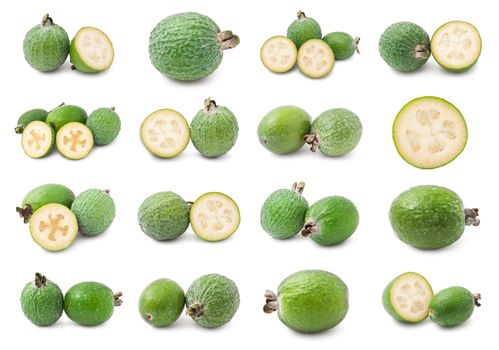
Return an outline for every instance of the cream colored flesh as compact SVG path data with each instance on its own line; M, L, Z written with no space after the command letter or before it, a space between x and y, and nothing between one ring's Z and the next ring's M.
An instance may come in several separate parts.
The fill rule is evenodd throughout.
M23 132L21 144L24 151L27 155L33 158L39 158L45 156L49 152L52 147L53 143L53 131L51 127L47 124L41 121L33 121L26 126Z
M93 147L94 143L92 132L90 130L86 125L78 122L71 122L60 128L56 136L56 143L58 151L67 158L74 160L78 160L84 158L89 154Z
M335 60L334 53L327 43L319 39L311 39L303 44L299 49L297 58L298 66L302 73L311 78L321 78L327 75L333 68Z
M282 36L274 36L266 41L261 48L260 55L262 62L266 68L275 73L282 73L287 72L295 66L297 59L297 50L295 45L289 38Z
M430 302L433 296L433 292L427 281L418 274L414 273L406 273L398 278L393 284L390 293L390 300L393 307L399 316L410 322L418 322L424 319L428 316Z
M78 53L80 57L86 65L95 70L100 71L107 69L112 64L114 57L114 51L112 43L106 34L98 29L90 27L84 27L77 32L76 39L76 45Z

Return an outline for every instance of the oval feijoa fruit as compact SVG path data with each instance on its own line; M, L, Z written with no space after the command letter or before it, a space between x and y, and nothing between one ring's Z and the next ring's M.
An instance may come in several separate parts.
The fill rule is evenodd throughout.
M167 278L163 278L151 282L143 291L140 297L139 304L139 311L143 319L149 324L155 327L164 327L169 326L175 322L180 317L185 305L185 297L183 289L175 282Z
M481 298L480 294L473 294L465 288L456 286L444 289L436 294L431 301L429 312L430 319L437 324L443 327L452 327L460 325L469 319L473 313L475 306L479 307L481 305L479 301Z
M302 73L311 78L321 78L330 73L333 68L335 61L335 56L333 51L328 44L320 39L311 39L304 43L299 49L297 57L297 63L299 68Z
M25 112L18 118L17 125L15 128L15 132L19 134L23 133L25 127L30 123L34 121L39 121L43 122L45 121L48 114L47 110L36 108L38 109L33 109Z
M35 159L47 156L52 150L55 143L55 133L53 128L48 124L42 121L31 121L24 129L22 134L21 143L24 153L30 157Z
M287 72L295 66L297 59L297 49L293 41L286 37L282 36L275 36L268 39L262 46L260 52L260 57L263 64L266 68L275 73L282 73Z
M50 111L46 118L45 122L49 124L54 128L56 132L62 127L67 124L71 122L77 122L85 124L87 118L87 114L85 110L78 106L74 105L67 105L63 104Z
M36 273L34 281L29 282L24 288L21 294L21 305L24 315L33 323L39 326L48 326L54 324L62 316L64 305L63 294L60 288L54 283L47 279L39 273Z
M85 124L91 131L93 135L95 144L98 145L106 145L111 143L118 135L120 131L121 127L121 121L119 115L115 112L115 108L114 107L110 108L100 108L92 112L87 119Z
M90 27L84 27L79 29L75 36L72 40L70 46L70 60L73 65L72 68L85 73L97 73L108 69L112 64L114 57L114 49L111 41L107 35L102 31L96 28Z
M287 32L287 37L292 40L298 49L307 41L313 39L320 39L322 35L321 29L319 23L312 18L306 17L305 13L299 10L297 14L297 19L292 22L289 26Z
M115 205L113 200L109 194L109 191L105 191L97 189L90 189L83 192L76 197L71 206L71 210L75 215L77 219L80 232L88 236L96 236L106 231L113 222L115 215Z
M360 39L359 37L353 38L350 34L343 32L331 32L322 38L330 47L333 51L336 60L342 60L347 59L354 55L355 52L359 53L358 46Z
M94 141L92 132L85 124L78 122L72 122L67 124L66 124L57 131L56 138L56 145L59 152L65 157L72 160L79 160L88 156L94 145Z

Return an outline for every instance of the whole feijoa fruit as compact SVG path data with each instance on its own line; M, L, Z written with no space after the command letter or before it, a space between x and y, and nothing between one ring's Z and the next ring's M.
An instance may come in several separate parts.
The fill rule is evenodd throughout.
M23 113L18 119L17 124L15 128L15 132L18 134L22 134L26 126L30 123L34 121L39 121L44 122L48 114L46 110L38 108L34 109L32 109Z
M452 327L460 325L469 319L473 313L475 308L481 306L479 300L481 299L481 295L471 293L468 289L457 286L453 286L440 291L434 296L430 303L429 315L431 320L442 327Z
M347 59L354 55L356 52L359 53L358 45L361 39L358 37L353 38L350 34L343 32L331 32L323 37L322 40L326 42L330 46L333 51L336 60L342 60Z
M321 28L317 21L312 18L307 17L304 12L300 10L297 14L297 19L292 22L289 26L287 30L287 37L291 39L295 43L297 50L307 41L313 39L320 39L322 36Z
M120 131L121 127L121 121L119 115L115 112L115 108L114 107L110 108L100 108L92 112L88 117L86 121L86 125L91 131L93 135L94 139L94 143L97 145L106 145L111 143L118 135Z
M152 282L145 288L140 297L139 304L139 311L143 319L149 324L156 327L165 327L171 325L180 317L185 305L185 297L183 289L175 282L166 278L162 278Z
M71 206L71 209L77 218L79 230L82 233L88 236L96 236L101 234L107 230L114 220L116 210L114 202L110 195L108 190L90 189L83 192L76 197Z
M87 114L85 110L78 106L74 105L66 105L64 103L50 111L46 118L45 122L49 124L53 127L56 132L65 125L72 122L77 122L85 124L87 118Z

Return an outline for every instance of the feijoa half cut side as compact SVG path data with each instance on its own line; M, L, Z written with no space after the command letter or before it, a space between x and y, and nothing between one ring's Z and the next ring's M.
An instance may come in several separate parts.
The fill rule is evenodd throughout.
M460 111L451 103L441 98L432 96L423 96L415 99L407 103L398 113L393 124L393 140L398 153L406 162L418 168L425 169L431 169L440 167L449 163L459 156L466 146L468 135L466 122Z
M70 59L73 65L72 68L85 73L97 73L108 69L112 64L114 57L114 49L111 41L107 35L102 31L96 28L90 27L83 27L77 32L70 45Z
M53 128L48 124L42 121L32 121L23 129L21 144L25 154L32 158L41 158L47 155L52 151L55 141L55 133Z
M264 66L271 71L275 73L282 73L290 71L295 66L297 59L297 49L292 40L284 36L273 36L264 43L260 51L260 57Z
M83 159L89 154L93 147L94 143L93 135L90 129L84 124L77 122L71 122L60 128L56 136L56 143L58 151L65 157L69 159L76 160Z
M335 61L335 57L333 51L327 43L320 39L311 39L303 44L298 51L297 61L300 71L307 76L313 78L321 78L330 73L333 68Z

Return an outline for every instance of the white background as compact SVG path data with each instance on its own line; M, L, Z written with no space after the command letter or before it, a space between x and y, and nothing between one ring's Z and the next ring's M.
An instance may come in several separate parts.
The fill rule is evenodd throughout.
M231 349L243 346L301 349L307 346L355 349L367 346L410 349L445 346L460 349L492 341L499 310L499 284L496 277L498 236L493 217L497 214L497 84L499 52L493 2L477 1L323 1L128 1L87 0L83 2L30 0L0 3L2 42L0 153L2 157L1 205L2 235L0 262L3 277L0 302L1 347L73 348L134 347ZM78 193L89 188L110 189L117 206L117 216L109 232L92 239L79 238L70 249L60 253L48 253L34 243L13 209L34 186L52 182L65 184ZM112 145L96 149L83 161L69 161L56 153L41 161L27 158L20 147L20 136L12 132L19 114L34 107L49 109L63 102L81 105L89 111L104 106L115 106L122 119L122 132ZM211 16L223 30L231 29L241 37L241 46L226 52L222 65L213 75L199 82L181 83L168 80L153 68L148 59L148 34L165 16L184 11L195 11ZM357 232L345 244L327 249L299 236L286 242L273 240L259 227L259 209L267 194L301 180L306 182L305 196L311 203L327 195L345 195L357 204L361 220ZM484 46L478 66L464 74L448 74L431 59L422 69L412 74L400 74L390 69L378 55L378 37L390 23L406 20L416 22L431 34L439 25L456 18L474 23L481 32ZM387 216L391 201L403 190L419 184L440 184L455 190L467 205L479 207L483 225L467 229L461 240L444 250L427 252L415 250L394 238ZM391 140L391 126L396 113L407 101L422 95L436 95L452 101L463 113L469 126L469 143L460 158L440 169L425 171L408 166L397 154ZM349 155L339 160L309 153L305 147L295 155L275 156L259 145L255 131L263 114L282 104L295 104L315 116L332 107L346 107L359 114L365 130L360 145ZM187 288L195 278L214 271L232 278L240 288L241 306L231 324L216 330L202 329L184 315L171 328L155 329L143 322L136 308L141 290L154 279L167 276ZM161 243L150 239L141 232L135 216L142 200L154 192L172 190L190 201L207 191L222 191L233 197L240 206L243 221L236 235L224 242L211 244L199 240L190 229L177 241ZM233 110L239 119L240 135L237 144L228 155L216 160L203 159L191 144L180 157L167 161L152 157L140 143L138 132L141 121L154 110L167 107L177 109L190 121L208 96ZM332 331L308 336L289 331L276 316L262 313L264 289L276 289L281 280L293 272L309 268L326 269L340 276L349 286L351 307L345 320ZM260 64L259 47L270 36L283 35L299 8L320 22L324 33L340 30L361 36L360 55L337 63L329 77L313 81L294 71L285 75L273 75ZM104 326L92 328L79 327L64 316L54 327L38 328L24 318L19 303L20 291L38 270L66 289L79 281L96 280L124 293L124 303ZM394 322L383 309L379 298L387 282L401 272L416 270L427 277L436 291L457 284L483 294L483 307L462 327L444 330L428 321L411 327ZM109 71L98 75L86 75L71 71L68 63L52 74L35 72L23 59L22 42L25 34L47 12L72 36L81 26L94 26L106 31L115 46L115 62Z

